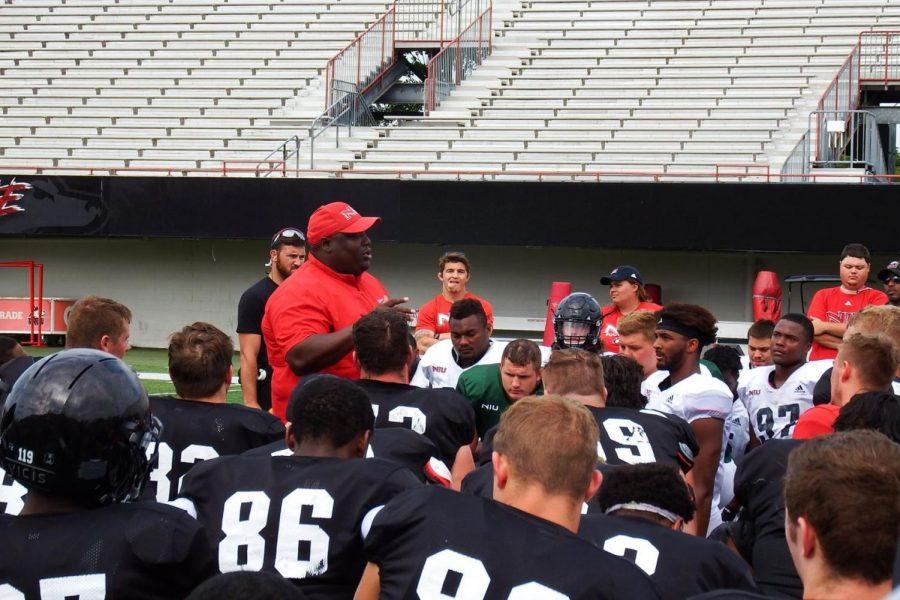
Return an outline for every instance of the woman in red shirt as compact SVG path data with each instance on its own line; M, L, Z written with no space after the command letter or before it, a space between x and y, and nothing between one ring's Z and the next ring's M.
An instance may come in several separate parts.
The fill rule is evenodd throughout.
M659 311L661 306L650 301L650 297L644 286L643 278L640 273L635 267L627 265L617 266L608 276L601 278L601 284L610 286L609 294L612 304L603 308L600 336L606 352L619 353L617 325L621 317L635 311Z

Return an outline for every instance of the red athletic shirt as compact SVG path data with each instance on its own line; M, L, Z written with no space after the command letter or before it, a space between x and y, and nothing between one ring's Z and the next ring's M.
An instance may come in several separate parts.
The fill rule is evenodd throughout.
M869 305L882 305L887 303L887 296L882 292L866 287L853 294L845 294L839 286L820 290L814 295L808 309L807 316L831 323L847 323L851 316ZM826 347L814 342L810 353L809 360L832 359L837 355L837 350Z
M289 395L299 380L286 363L286 353L295 345L313 335L335 332L356 322L360 317L388 299L387 291L376 278L368 273L357 276L337 273L310 255L304 264L278 287L267 302L262 324L263 335L273 371L272 390L272 411L284 421ZM345 356L320 372L355 379L359 379L359 372L352 357L352 352L348 352Z
M422 329L434 331L437 334L449 333L449 313L452 303L439 294L434 298L422 306L418 314L416 329L417 331ZM478 300L482 305L486 313L489 325L493 325L493 315L491 303L473 294L467 292L463 298Z
M613 304L607 306L602 309L602 314L605 314L601 324L600 338L603 344L605 352L619 353L617 325L619 320L623 315L621 311ZM661 306L652 302L641 302L634 311L647 311L654 312L660 310Z
M805 411L800 417L795 426L792 436L793 439L808 439L833 432L834 423L840 412L840 407L832 404L822 404L811 408Z

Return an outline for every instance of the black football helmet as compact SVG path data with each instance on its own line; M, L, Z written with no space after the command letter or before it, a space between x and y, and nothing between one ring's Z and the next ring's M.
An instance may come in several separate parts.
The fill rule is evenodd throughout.
M160 425L150 414L148 397L134 371L118 358L101 351L88 349L72 349L53 354L35 363L21 376L7 396L0 419L0 460L4 469L17 481L29 489L67 498L87 507L121 502L137 498L147 478L152 460L148 460L146 451L150 444L158 440Z
M594 352L599 350L598 338L602 316L600 304L589 294L576 292L567 296L560 301L556 311L554 321L555 349L578 348Z

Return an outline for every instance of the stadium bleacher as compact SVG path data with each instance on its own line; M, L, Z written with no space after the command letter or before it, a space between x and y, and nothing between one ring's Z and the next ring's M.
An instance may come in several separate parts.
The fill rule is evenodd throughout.
M557 173L637 172L708 173L717 165L756 165L777 170L806 128L808 114L854 44L859 30L900 25L900 6L887 0L506 0L495 5L493 54L427 118L402 120L400 125L358 129L336 149L334 142L317 144L315 169L367 176L400 170L446 172L505 171L518 178ZM115 0L20 0L2 5L6 30L0 36L0 163L29 173L28 167L60 167L68 173L177 174L199 169L223 172L250 171L286 138L306 135L306 127L324 108L323 74L327 61L392 4L367 0L323 0L317 3L265 0L144 0L126 3Z

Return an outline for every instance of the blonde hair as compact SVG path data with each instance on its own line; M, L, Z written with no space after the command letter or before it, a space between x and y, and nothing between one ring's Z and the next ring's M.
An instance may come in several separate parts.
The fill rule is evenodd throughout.
M900 307L889 305L871 305L852 315L847 325L860 333L870 334L881 333L890 338L895 347L900 347Z
M541 396L530 396L519 400L501 416L500 425L494 439L494 450L506 457L509 462L512 479L540 485L547 493L567 496L580 501L589 487L592 475L597 463L598 426L591 413L580 403L555 395Z
M580 349L569 348L554 351L542 372L542 378L545 388L555 395L565 396L570 395L587 395L602 394L605 390L605 383L602 363L598 354Z
M657 322L656 313L648 311L638 310L623 316L619 319L617 326L618 336L625 336L641 333L647 341L653 343L656 339L656 335L655 331Z

